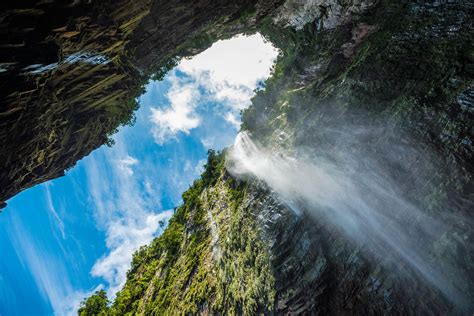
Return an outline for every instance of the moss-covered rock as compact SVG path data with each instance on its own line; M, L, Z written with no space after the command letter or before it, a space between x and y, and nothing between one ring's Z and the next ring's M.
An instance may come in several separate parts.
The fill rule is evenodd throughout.
M274 286L268 256L268 249L259 236L255 219L251 209L245 206L246 192L245 185L238 184L227 175L224 166L224 155L211 152L202 178L196 181L190 189L183 194L183 205L178 208L163 234L147 246L142 247L134 256L131 268L127 277L127 282L112 305L110 313L119 315L134 314L148 315L214 313L241 314L267 313L273 310L274 294Z

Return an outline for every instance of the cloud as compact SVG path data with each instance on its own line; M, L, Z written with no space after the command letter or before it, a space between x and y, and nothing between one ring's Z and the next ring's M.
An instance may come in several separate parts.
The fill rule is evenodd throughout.
M214 145L216 140L215 137L205 137L200 140L204 148L209 149L213 148Z
M146 179L144 183L144 187L145 191L148 195L149 196L153 197L155 194L156 193L153 185L149 179Z
M240 129L241 122L237 118L235 114L230 112L228 112L225 116L225 120L227 121L238 130Z
M24 227L21 221L18 217L14 217L10 229L10 238L20 262L29 270L43 299L51 305L55 315L76 315L81 300L85 297L89 296L94 291L75 291L68 278L67 270L57 253L51 253L44 242L32 237L29 230Z
M116 143L114 147L95 153L86 162L86 171L91 199L97 224L106 234L106 245L108 252L96 261L91 271L92 276L103 278L107 284L109 297L114 297L116 293L124 285L126 278L126 273L130 267L133 253L141 246L149 243L161 230L159 223L162 219L165 223L173 214L171 210L160 212L161 207L156 190L148 178L148 170L139 163L137 159L130 156L125 142L119 134L115 139Z
M185 174L190 174L194 177L199 177L202 173L204 171L204 167L207 161L207 159L202 159L198 161L197 162L195 166L193 166L191 161L190 160L186 160L184 164L184 168L183 169Z
M54 221L57 225L56 227L58 228L61 233L62 239L65 239L65 231L64 224L60 217L59 216L53 203L51 193L49 187L51 185L53 185L49 182L43 185L43 187L45 191L47 206L48 210L52 216L54 220Z
M274 62L278 54L277 49L263 39L259 33L249 36L240 35L228 40L218 41L205 51L189 59L182 60L175 70L171 71L167 78L172 84L167 96L170 103L168 107L153 108L150 119L154 126L152 132L156 142L161 145L176 137L179 132L187 134L202 123L202 119L198 114L199 108L205 105L210 101L219 103L214 111L236 128L240 129L240 111L248 107L259 83L270 76Z
M170 80L172 85L167 94L167 97L170 103L169 107L165 109L151 108L151 120L154 125L152 132L156 142L159 144L163 144L169 139L174 137L177 133L182 132L188 134L190 130L198 126L201 120L201 119L195 112L195 108L200 97L200 94L197 86L193 83L186 83L174 76L170 76Z
M166 221L170 218L173 212L169 210L158 214L150 214L143 218L143 222L135 222L133 223L129 220L118 219L110 224L107 230L107 248L111 249L107 255L99 259L94 265L91 272L93 276L105 278L104 279L109 283L110 287L108 291L112 295L119 291L125 282L126 273L130 267L132 255L140 246L148 244L157 234L160 220Z
M207 50L189 59L186 59L180 62L178 69L197 78L204 73L209 73L209 78L216 83L221 83L226 82L232 86L255 87L259 81L270 76L273 63L278 54L277 49L272 46L271 43L265 41L260 34L255 34L250 36L240 35L228 40L222 40L215 43Z
M132 167L140 162L136 159L128 155L125 158L117 160L117 168L129 176L131 176L133 175L133 171Z
M228 109L235 112L244 109L250 105L250 100L259 82L269 77L275 60L278 54L278 50L270 43L265 41L263 37L259 34L248 36L240 35L228 40L222 40L215 43L207 50L192 58L181 61L177 68L191 77L201 86L217 101L224 103Z
M184 166L184 172L187 173L191 171L192 167L191 161L187 160L186 159Z
M194 169L195 174L198 175L202 174L204 171L204 167L207 162L206 158L201 160L199 160Z

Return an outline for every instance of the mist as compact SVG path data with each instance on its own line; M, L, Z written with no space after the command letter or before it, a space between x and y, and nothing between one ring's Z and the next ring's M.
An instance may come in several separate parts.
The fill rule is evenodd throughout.
M332 135L332 147L318 149L297 148L291 152L265 147L253 140L251 135L243 131L237 136L234 146L229 150L227 158L227 170L236 177L245 178L252 177L264 182L284 203L296 213L308 212L316 218L341 231L344 235L370 254L379 258L382 263L407 267L425 280L427 284L439 290L454 304L460 307L470 304L464 296L461 283L466 281L462 271L448 262L434 257L432 251L434 244L445 233L452 229L448 220L435 217L425 210L420 209L407 199L400 183L390 176L385 164L396 163L400 170L410 172L410 161L399 159L405 155L414 155L418 151L410 145L396 146L379 157L360 153L361 138L368 134L377 135L377 130L363 130L360 134L355 128L353 132L346 130L328 131L328 135ZM420 172L420 178L429 176ZM338 143L342 136L346 141ZM402 268L396 273L404 273ZM418 179L423 183L426 179Z

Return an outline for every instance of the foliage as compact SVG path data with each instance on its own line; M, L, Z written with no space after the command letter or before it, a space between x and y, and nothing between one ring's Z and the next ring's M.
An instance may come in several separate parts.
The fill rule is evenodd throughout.
M254 209L249 206L244 206L247 195L253 196L253 192L248 190L247 183L238 183L230 177L225 184L226 190L218 190L219 194L225 195L228 200L228 212L215 218L221 236L225 236L225 241L220 243L220 257L217 264L217 286L214 305L214 309L233 315L251 315L272 313L275 300L275 287L269 259L267 246L261 237L256 220L252 213ZM223 199L219 196L210 196L211 201Z
M78 311L78 315L81 316L104 315L102 316L109 315L110 311L108 305L109 301L106 292L103 290L97 290L93 295L86 299L81 302L80 307Z
M220 153L210 150L203 174L183 195L183 205L177 208L167 227L161 236L157 237L150 245L141 247L134 255L131 267L127 274L127 282L109 309L105 302L105 309L93 309L99 313L115 315L130 315L139 314L152 315L175 314L195 314L206 309L212 312L225 312L229 314L254 314L273 310L274 294L273 285L268 256L268 251L260 238L255 219L249 209L243 206L247 190L245 183L238 183L227 175L224 166L226 153ZM218 239L218 245L212 243L216 235L225 237ZM98 296L94 294L87 302L95 302ZM85 312L85 302L80 312ZM217 256L215 247L220 248Z
M128 274L127 282L123 290L119 292L112 308L112 313L118 315L141 312L147 314L159 315L174 310L183 313L196 313L199 305L208 299L208 293L212 287L210 272L204 263L209 254L209 231L207 225L206 210L202 208L200 197L203 191L214 181L213 177L223 172L223 155L214 151L209 151L208 160L202 177L194 182L192 186L183 194L183 205L177 208L165 231L148 246L144 246L134 254L131 268ZM148 292L153 295L153 300L149 301ZM200 280L195 282L190 281L193 279Z

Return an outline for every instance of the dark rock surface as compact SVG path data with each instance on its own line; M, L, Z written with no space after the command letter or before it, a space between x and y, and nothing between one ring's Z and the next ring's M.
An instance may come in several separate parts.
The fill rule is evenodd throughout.
M0 201L5 201L21 191L34 185L63 175L65 170L74 166L77 161L105 143L116 127L130 118L135 107L131 101L137 88L138 72L125 56L124 47L130 39L131 32L136 28L147 7L147 1L114 1L110 3L86 1L49 1L9 1L1 4L0 32L2 33L0 47L0 62L2 70L0 74Z
M256 19L243 26L236 22L242 11L251 9L257 1L153 1L147 0L125 1L9 1L0 4L0 124L0 202L4 202L19 192L37 184L63 175L65 170L74 166L77 161L108 141L108 137L122 124L133 122L133 112L137 106L134 99L142 93L143 86L151 75L159 76L171 66L176 56L194 54L208 47L217 39L239 33L255 24ZM257 8L258 16L263 16L275 6L276 1L262 1ZM199 35L205 40L186 45L187 40L192 40Z

